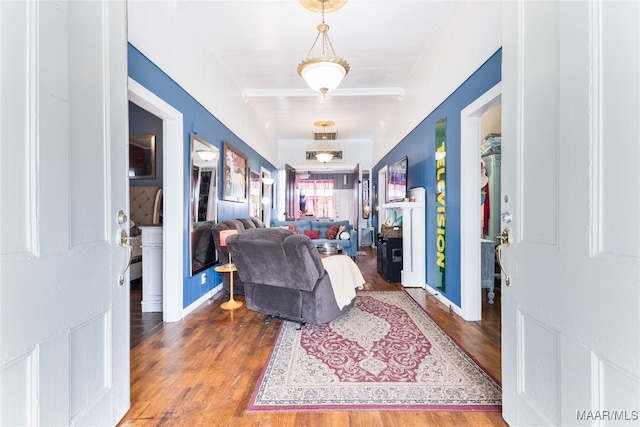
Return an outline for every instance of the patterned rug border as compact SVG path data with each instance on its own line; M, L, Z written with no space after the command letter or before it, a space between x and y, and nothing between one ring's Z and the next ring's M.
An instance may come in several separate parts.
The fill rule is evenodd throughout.
M266 362L250 400L246 412L302 412L306 411L365 410L411 410L435 412L440 411L463 412L501 412L502 404L454 405L442 404L402 404L398 403L392 404L303 404L281 405L256 405L255 402L260 392L263 381L269 369L270 363L274 353L278 348L277 344L281 337L287 322L283 321L280 326L276 337L273 343ZM501 383L482 366L475 358L444 330L441 326L405 289L401 291L361 291L357 294L392 293L401 293L437 326L444 335L489 378L501 389Z
M495 382L498 386L502 387L501 381L488 372L486 368L469 352L454 338L445 331L445 330L431 314L425 309L405 290L403 291L416 305L420 307L425 314L435 323L450 340L472 360L475 364L479 366L482 371Z

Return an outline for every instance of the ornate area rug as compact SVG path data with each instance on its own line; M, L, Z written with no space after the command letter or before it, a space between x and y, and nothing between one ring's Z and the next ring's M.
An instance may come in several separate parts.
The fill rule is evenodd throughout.
M461 411L501 411L501 387L468 355L446 335L417 303L404 291L359 291L353 308L341 317L326 325L306 325L299 331L295 322L283 322L268 362L249 405L248 411L273 410L397 409Z

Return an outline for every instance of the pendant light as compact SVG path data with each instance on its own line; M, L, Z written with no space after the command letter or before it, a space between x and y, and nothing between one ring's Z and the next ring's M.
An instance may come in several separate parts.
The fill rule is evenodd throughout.
M314 148L316 151L315 155L316 159L322 163L326 164L332 160L334 156L333 151L331 146L329 146L326 129L326 127L335 125L335 122L331 121L318 121L313 124L318 127L322 127L323 131L320 138L320 145Z
M325 12L325 2L330 0L316 0L321 3L322 21L317 27L318 33L314 42L308 53L307 58L298 65L297 72L306 82L311 88L322 93L322 98L326 97L327 92L336 88L348 73L350 68L347 61L337 56L328 35L329 27L325 22L324 16ZM321 52L319 56L310 56L319 40L321 40Z

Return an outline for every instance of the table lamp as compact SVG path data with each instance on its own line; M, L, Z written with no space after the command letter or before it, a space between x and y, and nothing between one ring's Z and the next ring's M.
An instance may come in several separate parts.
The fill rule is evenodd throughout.
M328 203L328 198L326 197L320 197L320 201L319 199L320 205L324 206L323 207L322 212L322 217L326 217L328 216L326 210L327 210L326 206Z
M221 230L219 234L220 240L220 246L223 247L227 247L227 239L229 236L237 234L239 232L236 230ZM232 252L228 251L228 264L232 264L231 259L231 253Z
M370 227L370 220L371 208L369 205L365 205L363 209L363 213L367 220L367 227Z
M233 309L242 306L242 302L234 300L234 291L233 286L234 276L234 272L237 271L235 266L232 262L231 253L228 249L228 263L220 266L216 268L216 271L222 272L226 272L230 273L230 300L220 305L222 309ZM238 230L221 230L219 234L220 240L220 247L227 247L227 238L230 236L238 233Z

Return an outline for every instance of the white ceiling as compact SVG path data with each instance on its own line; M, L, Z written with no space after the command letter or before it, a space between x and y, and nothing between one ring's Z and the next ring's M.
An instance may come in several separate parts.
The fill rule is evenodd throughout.
M244 98L257 112L273 141L312 139L312 131L320 131L312 125L319 120L331 120L337 123L330 131L339 131L338 140L369 140L375 142L377 129L392 115L394 107L402 100L403 89L420 60L426 55L441 26L455 7L456 0L348 0L345 6L334 12L325 14L325 21L330 27L329 36L337 55L347 60L352 68L339 87L322 99L320 93L310 90L297 73L297 65L305 58L317 35L317 26L321 21L321 15L306 10L298 0L246 0L216 1L178 1L179 7L184 7L193 24L200 26L208 39L208 44L242 90Z

